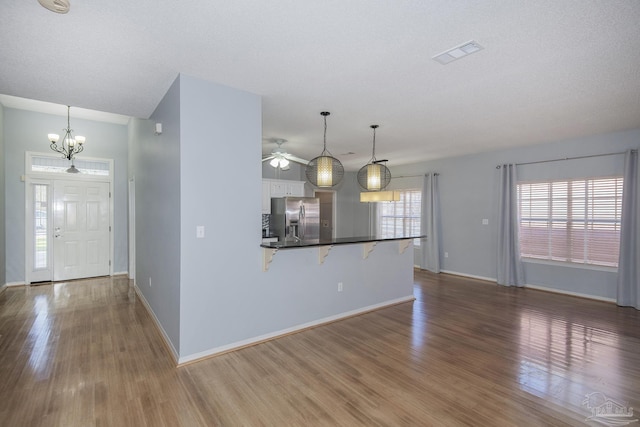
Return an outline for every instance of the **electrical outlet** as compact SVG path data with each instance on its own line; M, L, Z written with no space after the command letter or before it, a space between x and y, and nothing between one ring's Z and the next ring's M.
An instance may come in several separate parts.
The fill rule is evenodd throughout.
M448 258L449 255L448 252L444 252L444 257L447 258Z
M204 238L205 236L205 227L201 225L196 227L196 237L199 238Z
M342 292L343 290L343 282L338 282L338 292Z

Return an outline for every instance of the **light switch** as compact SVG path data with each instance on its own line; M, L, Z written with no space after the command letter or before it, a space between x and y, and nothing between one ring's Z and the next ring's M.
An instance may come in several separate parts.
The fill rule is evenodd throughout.
M482 225L488 225L489 221L488 219L482 219Z
M203 226L197 226L196 229L196 237L199 238L204 238L205 236L205 227Z

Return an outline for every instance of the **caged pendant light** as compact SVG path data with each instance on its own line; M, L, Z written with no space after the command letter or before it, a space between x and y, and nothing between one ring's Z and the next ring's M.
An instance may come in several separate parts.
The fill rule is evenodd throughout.
M344 170L343 166L339 160L333 157L326 147L326 136L327 126L326 117L331 114L328 112L323 112L319 113L324 117L324 147L322 153L317 157L308 162L305 172L308 180L312 185L319 187L335 187L342 179L344 174Z
M372 157L368 164L364 166L358 171L357 178L359 185L366 191L380 191L387 187L391 180L391 175L390 171L383 163L388 160L377 160L375 156L375 147L376 129L380 126L376 125L369 126L373 129L373 146Z

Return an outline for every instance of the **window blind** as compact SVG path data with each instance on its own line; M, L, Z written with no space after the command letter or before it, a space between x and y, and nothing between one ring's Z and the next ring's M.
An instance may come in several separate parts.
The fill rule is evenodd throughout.
M623 180L621 176L583 179L525 182L517 184L520 221L520 249L522 257L576 263L617 267L619 250Z
M421 190L415 189L400 190L400 200L393 202L378 202L378 233L381 238L391 238L411 235L415 236L420 235L421 211ZM420 239L414 239L414 245L420 245Z

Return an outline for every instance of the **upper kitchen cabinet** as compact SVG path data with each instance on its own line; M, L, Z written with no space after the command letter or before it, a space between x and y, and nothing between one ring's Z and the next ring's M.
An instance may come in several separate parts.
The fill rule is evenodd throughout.
M262 188L263 192L262 197L262 214L271 214L271 198L284 197L304 197L305 195L304 188L305 182L303 181L277 180L269 179L263 179L262 184Z

